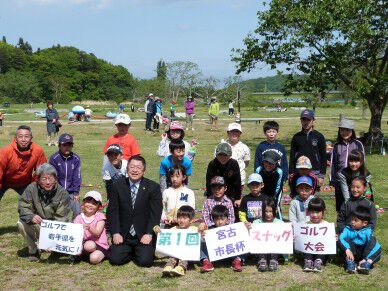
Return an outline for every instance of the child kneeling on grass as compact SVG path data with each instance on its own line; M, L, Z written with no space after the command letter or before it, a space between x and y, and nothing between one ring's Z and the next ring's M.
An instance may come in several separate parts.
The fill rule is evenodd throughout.
M349 273L356 273L357 260L358 262L358 272L364 274L369 274L371 266L381 258L381 247L373 235L373 229L370 223L372 217L369 208L360 204L352 214L351 224L346 226L339 238L339 242L341 249L345 252L346 266L346 271Z
M74 219L74 223L82 224L84 228L83 247L83 255L89 256L89 262L92 264L98 264L107 257L109 247L106 233L105 224L106 216L100 211L102 208L102 198L100 193L96 191L90 191L86 193L81 206L82 212ZM72 257L74 261L78 261L81 257Z
M260 223L283 223L282 220L276 218L277 208L276 202L271 198L264 200L262 207L262 211L263 215L261 219L257 219L253 221L253 224ZM278 267L278 254L258 254L258 271L263 272L268 270L271 271L277 271Z
M191 225L193 221L195 214L195 210L191 206L185 205L179 208L177 212L177 225L171 229L188 229L192 230L196 232L198 231L197 227ZM188 261L182 260L172 257L170 257L163 270L163 276L184 276L187 270L188 265ZM156 234L160 233L160 227L155 225L154 230Z
M231 209L221 204L218 204L213 207L211 211L211 216L214 223L210 226L203 223L199 225L198 229L201 233L203 238L204 237L206 229L211 229L221 227L226 225L231 224L230 217ZM206 243L205 241L201 241L201 251L200 258L202 265L201 272L210 272L214 270L214 266L210 261L208 257L208 253ZM242 258L238 257L231 258L233 259L231 266L232 269L237 272L242 272Z
M326 208L325 203L321 198L314 198L309 201L308 207L308 213L310 217L310 224L318 224L327 222L323 220ZM326 259L326 255L304 253L304 263L303 272L322 272L322 265Z

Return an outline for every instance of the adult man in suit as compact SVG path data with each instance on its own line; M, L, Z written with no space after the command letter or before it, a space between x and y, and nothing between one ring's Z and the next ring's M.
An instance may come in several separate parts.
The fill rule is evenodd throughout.
M107 220L113 240L113 245L111 246L110 261L111 265L121 265L133 260L140 266L149 267L153 264L155 247L155 237L153 233L154 226L159 225L162 212L162 197L159 184L156 183L144 177L146 167L146 163L143 157L139 156L133 156L129 159L127 168L128 174L128 178L122 177L114 182L109 195L110 199L107 214Z

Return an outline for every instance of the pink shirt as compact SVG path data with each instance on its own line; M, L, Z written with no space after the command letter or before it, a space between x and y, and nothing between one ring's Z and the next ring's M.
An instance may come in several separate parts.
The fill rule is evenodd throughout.
M94 216L93 220L90 221L83 213L79 214L74 220L74 223L86 225L88 225L93 228L97 227L98 222L107 220L106 219L106 215L100 212L96 212ZM85 229L84 231L84 235L83 240L84 242L88 240L94 241L95 243L104 249L108 249L109 247L107 239L106 231L105 226L103 230L99 237L92 235L89 231Z

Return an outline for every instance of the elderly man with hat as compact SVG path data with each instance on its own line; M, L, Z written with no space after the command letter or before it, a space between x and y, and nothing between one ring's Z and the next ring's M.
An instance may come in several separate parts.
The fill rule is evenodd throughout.
M225 184L227 188L225 194L233 203L235 208L235 217L238 218L238 208L240 204L242 191L241 186L241 178L240 169L237 161L232 158L232 148L227 142L222 142L217 146L216 151L216 156L208 165L206 176L206 195L208 198L211 194L211 179L216 176L222 176L225 180Z
M17 129L13 140L12 140L11 144L7 145L0 149L0 201L7 189L13 189L20 195L24 192L25 188L33 181L36 180L36 176L33 174L40 165L46 162L46 158L44 153L42 147L32 141L32 131L30 127L25 125L21 125Z
M58 152L54 153L50 158L49 163L56 169L58 182L64 189L68 191L71 199L71 208L75 215L81 214L81 209L79 195L82 181L81 172L81 160L79 156L72 151L74 143L73 140L73 136L67 133L63 133L59 139Z
M358 150L362 152L365 158L365 152L363 144L358 140L357 140L354 128L354 120L343 118L338 124L338 135L337 140L333 147L331 158L330 167L330 183L335 186L336 207L337 211L339 211L345 199L341 191L340 186L338 180L338 175L342 170L348 166L348 159L349 153L353 150Z
M295 172L297 159L301 156L305 156L309 158L311 162L312 166L312 170L315 175L317 175L318 179L319 186L323 186L323 180L326 173L326 165L327 161L326 154L326 144L325 137L319 132L314 128L315 117L313 110L306 109L301 112L300 120L302 126L302 130L294 135L291 142L289 172L289 174Z

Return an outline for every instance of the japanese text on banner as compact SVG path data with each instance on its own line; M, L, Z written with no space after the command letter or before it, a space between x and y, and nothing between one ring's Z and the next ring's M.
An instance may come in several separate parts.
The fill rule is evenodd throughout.
M82 249L83 236L84 232L83 227L81 224L66 223L57 221L43 220L40 225L40 230L39 243L38 245L39 249L49 250L61 253L69 254L74 255L81 253Z
M189 229L162 229L158 236L156 246L156 251L169 256L184 260L191 261L199 261L200 257L200 235L199 233Z
M238 256L249 252L249 234L247 229L243 222L207 230L205 236L206 245L210 261L215 261L227 258L232 257Z
M273 253L276 254L293 254L293 232L291 223L253 223L250 232L250 253L261 254Z
M336 239L335 228L334 223L322 223L318 224L294 224L295 245L295 249L299 251L304 253L319 254L336 254Z

